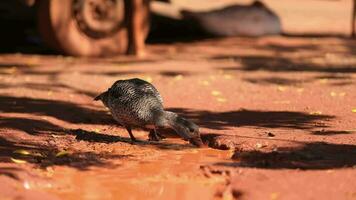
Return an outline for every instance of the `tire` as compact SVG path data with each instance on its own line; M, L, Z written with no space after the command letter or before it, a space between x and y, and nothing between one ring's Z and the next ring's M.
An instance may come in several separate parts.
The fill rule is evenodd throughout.
M124 4L124 0L38 0L38 25L41 36L48 45L64 54L75 56L106 56L126 53L128 46L127 24L125 20L126 18ZM148 30L149 23L145 23L142 27L144 31Z

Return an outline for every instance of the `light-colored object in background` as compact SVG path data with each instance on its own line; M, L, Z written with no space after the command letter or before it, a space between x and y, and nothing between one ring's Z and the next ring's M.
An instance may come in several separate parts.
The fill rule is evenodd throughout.
M212 35L217 36L258 36L280 34L281 32L281 23L279 18L273 11L266 7L261 1L256 1L251 4L246 6L244 5L234 5L226 7L221 9L208 11L204 12L193 12L184 10L180 12L182 13L184 19L192 20L194 22L205 32Z

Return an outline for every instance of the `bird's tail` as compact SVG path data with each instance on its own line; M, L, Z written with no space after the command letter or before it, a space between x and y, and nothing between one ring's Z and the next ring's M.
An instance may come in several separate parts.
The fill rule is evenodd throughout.
M108 92L106 92L108 91L104 92L94 98L94 101L103 100L104 96L106 96Z

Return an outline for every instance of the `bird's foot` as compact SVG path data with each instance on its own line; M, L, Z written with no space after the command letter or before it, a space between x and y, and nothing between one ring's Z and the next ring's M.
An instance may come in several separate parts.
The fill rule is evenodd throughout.
M137 143L139 141L135 138L131 138L133 137L129 138L131 139L130 143L133 144Z
M159 135L154 133L155 132L150 132L148 136L149 140L148 138L148 141L159 141L163 139L165 139Z

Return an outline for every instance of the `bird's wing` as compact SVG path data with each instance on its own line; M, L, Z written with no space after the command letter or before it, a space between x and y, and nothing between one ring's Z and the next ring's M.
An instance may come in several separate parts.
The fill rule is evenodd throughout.
M151 95L158 99L161 104L163 104L163 100L157 89L151 84L149 83L145 83L147 84L141 85L141 87L139 87L139 91L140 90L147 95Z

